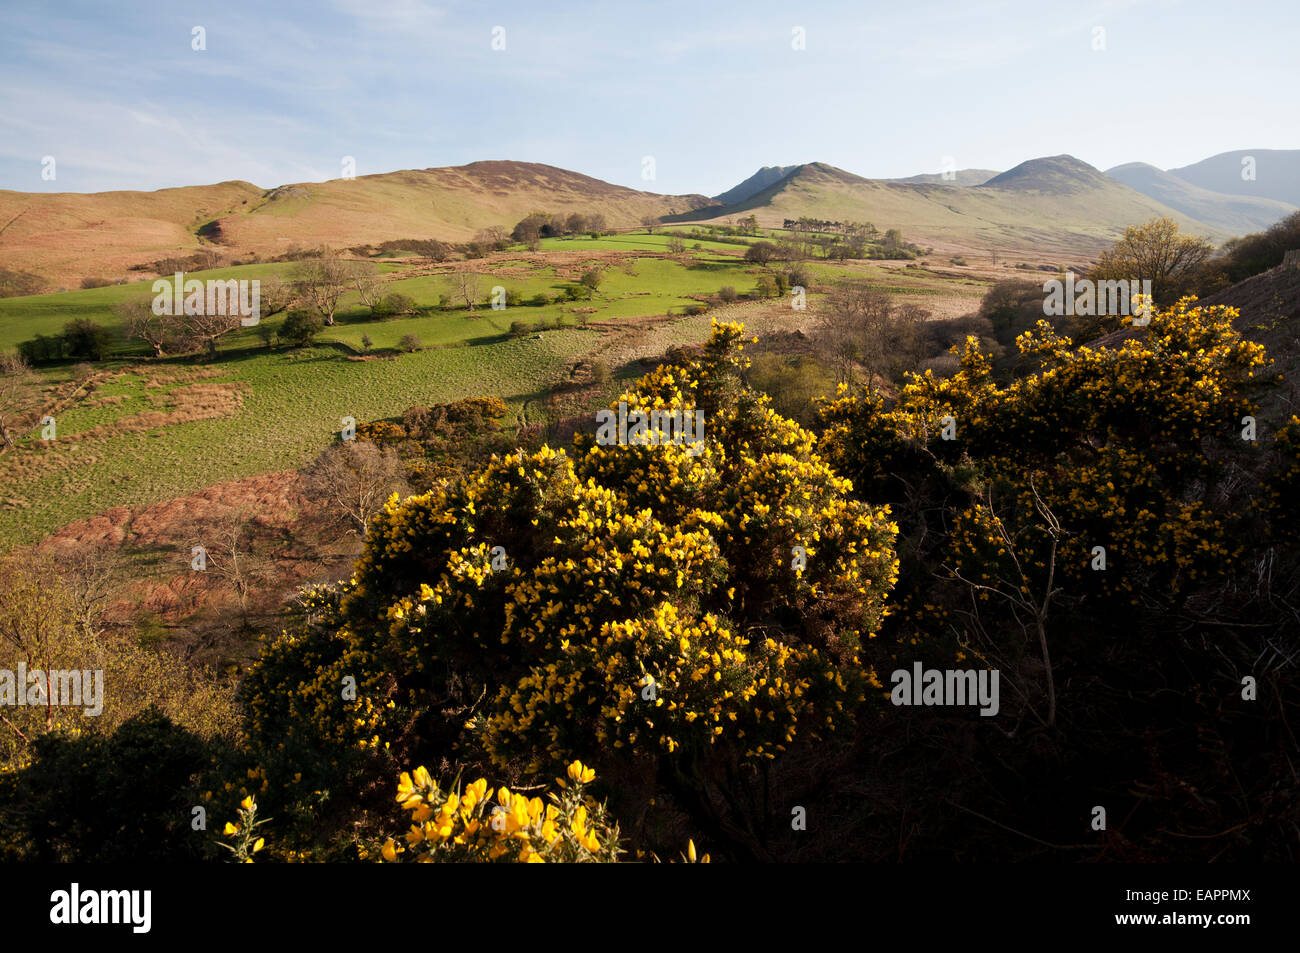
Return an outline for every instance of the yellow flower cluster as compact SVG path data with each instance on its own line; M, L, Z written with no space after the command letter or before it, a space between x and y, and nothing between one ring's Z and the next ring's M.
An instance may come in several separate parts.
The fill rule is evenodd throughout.
M463 787L444 791L424 767L401 774L395 799L410 816L410 829L399 839L388 837L377 852L383 861L413 860L417 862L616 862L619 854L617 825L608 818L605 808L584 794L585 786L594 780L595 772L577 760L567 767L568 782L557 778L561 791L551 793L546 800L513 792L503 786L493 792L484 778Z

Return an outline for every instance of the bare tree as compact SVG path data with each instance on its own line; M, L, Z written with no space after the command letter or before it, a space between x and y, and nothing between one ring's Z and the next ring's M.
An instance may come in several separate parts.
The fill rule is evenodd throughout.
M97 544L79 544L63 548L57 555L59 573L68 592L75 621L89 638L95 639L103 630L105 614L112 594L117 575L123 564L120 550L105 543Z
M949 576L965 584L970 595L971 609L959 611L969 625L968 632L980 637L981 645L963 644L1006 673L1032 672L1037 666L1027 666L1017 659L1024 646L1001 647L1001 640L988 633L981 616L980 602L992 595L1002 602L1030 642L1037 642L1043 674L1047 708L1045 718L1029 703L1027 695L1014 680L1008 682L1025 701L1028 709L1044 728L1055 726L1057 706L1054 674L1049 647L1047 622L1054 603L1062 597L1064 589L1056 583L1058 553L1065 532L1053 510L1044 502L1031 478L1030 485L1038 521L1013 533L995 511L991 491L986 491L981 505L986 512L998 545L1010 559L1013 570L1009 579L997 573L980 581L969 579L957 566L943 566ZM1046 577L1039 588L1027 566L1033 566L1024 536L1028 530L1038 530L1050 539L1045 567Z
M403 492L408 488L401 475L402 465L397 453L390 448L381 448L370 440L353 440L331 446L321 453L303 472L307 497L323 507L328 515L364 537L370 521L393 492Z
M498 225L493 225L479 230L474 239L477 243L491 247L495 249L500 248L507 244L509 236L504 228Z
M296 294L293 287L276 274L260 279L259 296L260 305L259 320L263 319L285 311L295 302Z
M239 329L248 316L236 312L222 313L224 306L211 313L201 306L197 312L174 316L154 314L150 301L139 300L122 303L117 310L122 319L128 337L141 339L153 348L155 357L162 357L169 350L201 343L206 345L210 356L215 358L219 339ZM256 280L258 293L256 323L283 311L294 301L295 291L276 274Z
M357 262L352 278L353 283L364 306L373 312L382 295L382 283L372 262Z
M241 316L236 314L205 313L204 308L198 313L184 315L183 326L187 335L192 339L206 344L210 357L216 358L218 338L237 330L241 325Z
M244 626L248 626L248 609L250 598L257 586L272 577L270 561L257 550L257 530L252 509L245 507L224 507L202 522L190 542L192 554L195 547L203 547L204 571L213 573L223 580L237 599Z
M318 311L327 327L335 324L334 318L339 302L343 295L353 288L353 279L357 272L357 263L347 260L328 250L323 250L319 257L304 260L296 264L291 273L291 280L298 295Z
M760 241L748 246L745 255L745 261L759 264L765 268L776 257L778 250L775 244L765 241Z
M889 295L874 289L867 282L848 282L837 285L820 311L819 334L822 344L835 364L840 381L856 381L858 367L864 367L867 387L874 390L881 380L895 382L902 377L903 372L914 367L921 348L920 326L929 317L929 313L913 305L894 306Z
M475 272L464 270L455 273L453 283L458 297L464 300L468 309L474 311L480 291L480 276Z
M176 347L182 335L182 328L179 321L169 314L156 315L149 300L138 299L121 302L115 309L127 338L141 340L152 348L157 359L166 355L167 351Z
M10 449L22 433L34 426L38 419L42 398L41 377L20 354L13 352L0 353L0 452Z
M452 247L446 243L435 239L430 239L425 241L421 241L417 247L419 253L434 262L440 263L446 261L452 253Z

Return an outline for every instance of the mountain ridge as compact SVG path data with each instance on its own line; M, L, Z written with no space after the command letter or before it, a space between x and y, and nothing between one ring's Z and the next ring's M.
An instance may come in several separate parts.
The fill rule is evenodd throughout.
M711 198L701 194L669 195L637 190L548 164L499 159L479 160L464 165L401 170L319 182L286 183L266 190L241 180L144 192L34 193L0 191L0 268L37 274L50 284L70 285L86 277L121 277L134 267L219 244L246 255L275 256L293 245L346 247L414 237L464 242L489 225L510 228L533 210L603 215L611 228L635 227L648 217L670 222L728 222L753 213L764 226L780 227L786 219L806 217L836 221L870 221L880 228L901 228L909 240L969 248L1021 248L1073 255L1091 255L1111 244L1126 226L1164 215L1216 242L1243 231L1244 222L1219 216L1207 221L1140 191L1074 157L1065 154L1027 160L980 183L959 187L923 176L889 180L869 179L820 161L788 166L765 166L737 186Z
M1277 200L1249 195L1234 195L1205 189L1147 163L1131 162L1106 170L1105 174L1200 221L1218 226L1238 234L1260 231L1296 210L1298 206Z

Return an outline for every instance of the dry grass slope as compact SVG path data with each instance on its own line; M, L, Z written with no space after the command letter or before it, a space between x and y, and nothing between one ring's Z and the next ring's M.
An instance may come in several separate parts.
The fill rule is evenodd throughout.
M47 281L47 290L76 286L83 277L126 277L128 268L174 254L189 254L208 242L197 234L202 225L218 222L220 246L233 253L279 254L293 244L347 246L395 239L434 237L449 241L468 240L480 229L497 224L509 228L533 210L602 213L610 227L637 226L644 216L680 213L708 205L712 200L700 195L672 196L634 190L551 166L511 161L485 161L457 167L410 170L316 183L289 184L265 191L245 181L145 192L31 194L0 190L0 267L37 274Z

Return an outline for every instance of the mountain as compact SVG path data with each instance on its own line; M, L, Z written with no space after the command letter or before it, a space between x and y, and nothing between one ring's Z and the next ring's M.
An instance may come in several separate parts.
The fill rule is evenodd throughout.
M1166 170L1171 174L1195 186L1221 193L1273 199L1300 207L1300 150L1281 150L1257 149L1221 153L1188 166ZM1254 179L1243 179L1243 159L1254 158Z
M969 187L983 184L998 174L997 170L971 169L955 170L953 179L944 179L943 174L939 173L920 174L902 178L880 180L883 181L916 184L933 184Z
M1104 190L1108 184L1103 173L1090 165L1069 155L1048 157L1028 160L988 180L984 185L993 188L1030 191L1061 195L1074 195L1095 190Z
M410 170L322 182L296 183L265 191L245 182L147 192L72 194L0 192L0 267L35 273L54 286L73 286L86 276L123 276L130 266L199 249L200 233L232 251L277 254L292 245L345 247L404 238L471 239L478 230L494 225L510 228L532 211L602 213L611 227L637 226L644 216L672 215L709 205L713 201L702 195L673 196L637 191L553 166L513 161L480 161L457 167Z
M1172 217L1186 229L1220 242L1230 233L1205 225L1106 176L1097 169L1068 155L1028 160L980 185L967 187L867 179L817 161L796 167L775 183L741 201L670 217L675 221L732 221L752 213L762 226L780 226L784 220L805 216L827 220L871 222L881 229L899 227L907 240L948 247L1015 249L1063 256L1092 255L1109 246L1127 226L1162 216Z
M741 202L778 181L799 166L786 166L762 167L754 174L729 190L714 197L714 201L724 205Z
M1242 215L1269 214L1259 201L1235 202L1231 214L1192 186L1177 190L1162 175L1138 177L1164 186L1164 198L1149 196L1069 155L1028 160L979 184L956 187L950 181L870 180L820 162L765 168L714 200L701 195L663 195L635 190L548 165L511 161L481 161L462 166L402 171L315 183L295 183L268 190L240 181L151 192L56 194L0 191L0 268L37 274L49 288L77 285L83 277L125 277L130 267L189 253L214 242L237 256L280 254L292 245L347 247L390 240L434 237L450 241L466 240L486 226L511 227L531 211L601 213L611 227L631 227L651 215L667 221L730 221L749 213L769 227L805 216L828 220L871 222L881 229L900 228L908 240L955 250L998 249L1067 258L1092 255L1111 244L1126 226L1160 216L1172 216L1186 229L1217 242L1253 228ZM1277 178L1285 164L1259 153L1261 174Z
M1133 162L1105 170L1108 176L1199 221L1239 234L1261 231L1280 219L1297 210L1297 206L1274 199L1248 195L1231 195L1202 188L1184 179L1145 163Z

